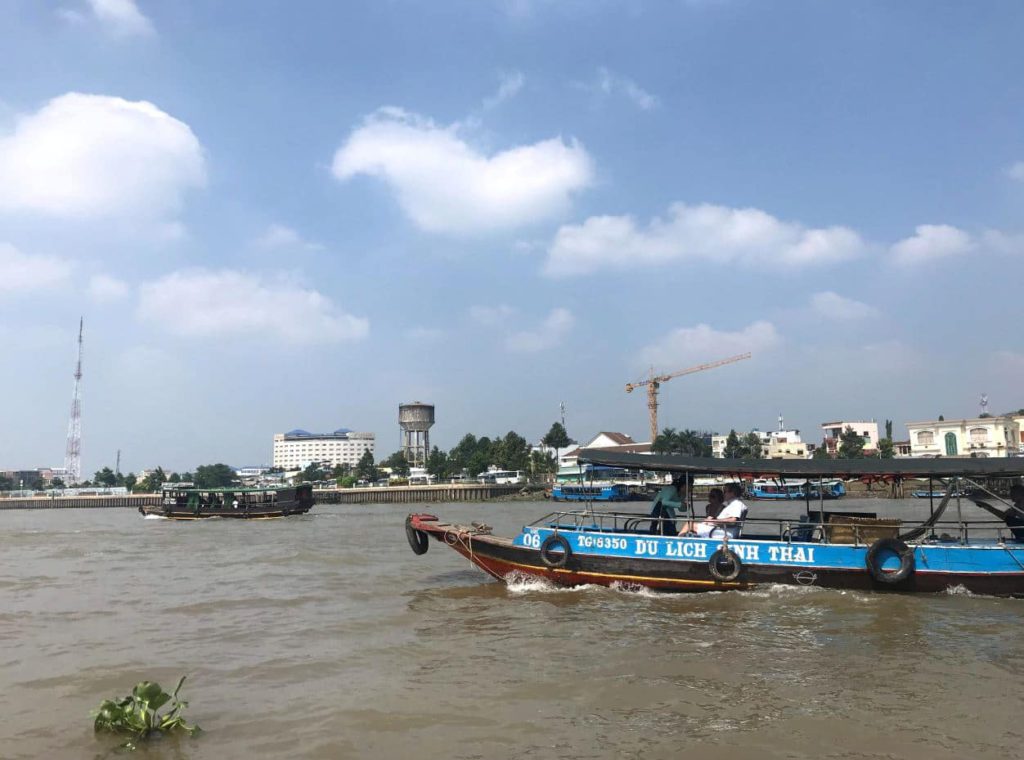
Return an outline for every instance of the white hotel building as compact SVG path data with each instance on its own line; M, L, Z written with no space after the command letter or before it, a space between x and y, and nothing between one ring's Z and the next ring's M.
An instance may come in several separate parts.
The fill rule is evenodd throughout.
M355 432L343 428L330 433L312 433L298 429L283 433L275 434L273 438L273 466L288 471L302 469L315 462L332 467L342 464L347 464L354 467L367 450L373 455L375 448L375 434L367 432Z

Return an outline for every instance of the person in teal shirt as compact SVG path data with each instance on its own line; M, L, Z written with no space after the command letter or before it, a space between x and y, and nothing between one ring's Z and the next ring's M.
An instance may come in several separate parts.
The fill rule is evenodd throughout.
M678 513L683 511L686 499L684 479L682 476L676 476L671 483L662 488L653 501L650 515L652 519L650 531L652 534L665 535L676 535L675 519Z

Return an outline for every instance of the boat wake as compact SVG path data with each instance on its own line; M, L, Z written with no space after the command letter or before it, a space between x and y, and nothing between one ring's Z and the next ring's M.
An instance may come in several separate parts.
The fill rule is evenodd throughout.
M592 585L585 585L570 587L558 585L547 580L512 570L504 579L509 592L516 595L532 593L578 593L600 587Z
M143 519L148 520L167 520L170 519L162 515L150 514L146 514Z

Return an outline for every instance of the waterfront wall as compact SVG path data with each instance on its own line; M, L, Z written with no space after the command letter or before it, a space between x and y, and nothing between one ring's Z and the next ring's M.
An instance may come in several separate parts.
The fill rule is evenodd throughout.
M0 499L0 510L35 509L83 509L106 508L131 508L136 509L141 506L158 505L162 498L155 494L144 494L142 495L96 496L54 497L8 498Z
M496 498L506 498L522 491L522 485L444 484L429 486L314 490L315 504L374 504L397 503L475 501L484 501ZM0 510L41 509L137 508L141 506L160 505L161 497L156 494L103 496L0 498ZM533 498L543 498L538 492Z
M465 484L438 484L439 485L377 488L330 489L313 491L316 504L367 504L390 503L444 502L470 501L475 502L498 498L504 498L523 491L523 485ZM542 494L538 492L533 498L542 498Z

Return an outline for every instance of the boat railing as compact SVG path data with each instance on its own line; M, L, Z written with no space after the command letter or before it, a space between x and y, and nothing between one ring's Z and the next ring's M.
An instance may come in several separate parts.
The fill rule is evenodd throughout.
M843 544L859 546L870 545L881 537L897 537L900 532L916 527L918 523L907 523L897 520L864 521L842 516L824 523L804 515L801 519L748 517L743 522L742 537L785 542ZM530 523L530 527L541 527L584 532L602 532L673 536L680 525L688 520L686 516L667 518L632 512L577 510L555 511ZM996 520L951 520L932 523L922 536L910 543L967 545L972 538L999 544L1016 542L1016 538L1005 522ZM837 541L838 533L846 534L843 539Z

